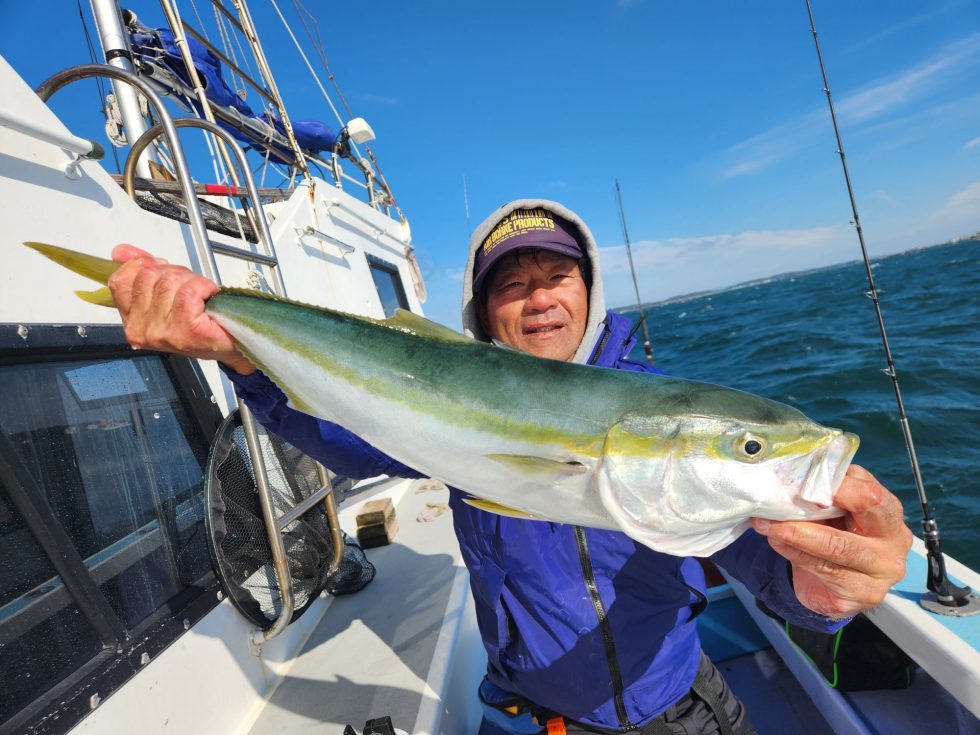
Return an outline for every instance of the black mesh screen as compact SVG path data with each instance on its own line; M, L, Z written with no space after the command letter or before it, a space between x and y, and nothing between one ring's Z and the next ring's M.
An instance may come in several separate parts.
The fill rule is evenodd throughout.
M209 458L207 489L207 526L211 551L216 571L226 593L240 612L261 628L269 628L279 615L281 598L239 412L235 411L224 422L218 433ZM325 588L333 595L351 593L362 588L373 579L375 570L358 545L344 535L345 547L340 568L330 576L327 571L334 551L325 508L319 503L282 531L294 595L294 610L291 622L296 620ZM277 517L318 490L319 482L314 461L290 444L258 427L259 438Z

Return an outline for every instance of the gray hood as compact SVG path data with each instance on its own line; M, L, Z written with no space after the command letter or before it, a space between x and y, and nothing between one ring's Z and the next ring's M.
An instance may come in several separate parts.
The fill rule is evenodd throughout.
M581 242L591 265L592 283L590 293L588 319L584 337L572 359L576 363L586 364L602 331L606 313L597 245L591 231L577 215L556 202L540 199L518 199L510 202L501 207L484 220L476 229L471 238L463 282L462 321L464 334L482 341L491 341L480 324L476 302L473 297L473 272L476 253L483 241L501 220L515 210L540 208L545 209L568 220L578 228Z

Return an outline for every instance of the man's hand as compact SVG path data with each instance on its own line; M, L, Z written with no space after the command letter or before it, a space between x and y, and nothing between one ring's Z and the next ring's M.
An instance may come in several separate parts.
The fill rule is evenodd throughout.
M821 522L752 520L755 530L768 538L773 549L789 560L792 566L795 592L801 603L815 612L835 618L851 616L880 603L890 587L904 577L906 557L912 542L912 534L904 522L902 504L863 467L851 465L835 497L834 504L848 512L843 517Z
M255 366L237 350L228 333L205 313L205 301L220 290L216 284L182 266L172 265L130 245L124 245L114 247L112 259L123 264L110 278L108 284L123 321L126 339L136 349L143 348L179 354L189 357L218 360L245 376L256 371Z

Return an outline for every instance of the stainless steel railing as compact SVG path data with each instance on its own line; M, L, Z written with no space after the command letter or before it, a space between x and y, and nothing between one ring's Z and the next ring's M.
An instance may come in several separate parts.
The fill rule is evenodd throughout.
M261 207L253 176L244 153L228 132L210 121L189 118L173 120L152 87L132 73L111 66L91 64L76 66L53 75L35 90L44 102L62 88L80 79L103 76L132 85L144 95L155 110L160 121L132 144L124 172L124 184L130 196L134 196L134 180L137 162L142 152L158 137L163 135L167 141L187 211L198 260L204 275L221 285L220 275L215 259L215 252L264 265L272 272L273 292L285 297L285 288L268 225ZM254 225L263 253L211 242L208 236L185 155L177 134L178 127L199 128L229 143L246 185L247 198L252 208ZM246 440L255 474L257 487L280 593L281 603L279 615L270 628L252 632L252 642L258 646L282 632L291 620L294 607L294 593L281 532L292 520L322 501L329 521L334 549L330 572L339 567L344 548L329 471L318 463L317 469L320 488L305 501L278 518L276 513L253 417L245 404L239 400Z

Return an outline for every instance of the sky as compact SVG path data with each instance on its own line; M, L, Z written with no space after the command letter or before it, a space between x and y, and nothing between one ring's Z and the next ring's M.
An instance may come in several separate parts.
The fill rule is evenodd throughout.
M427 316L458 329L461 279L469 233L498 206L521 196L555 199L579 214L591 227L601 250L608 307L635 303L613 183L619 179L641 296L645 302L861 257L804 2L764 0L750 2L638 0L473 3L388 1L330 4L305 0L316 17L331 69L355 115L367 118L378 138L371 146L410 226L429 294ZM811 0L869 252L875 257L980 231L980 3L970 0L866 2ZM0 52L32 87L59 69L89 60L76 2L0 0ZM250 5L291 118L336 120L268 0L251 0ZM94 91L68 89L55 98L55 109L78 135L102 128ZM158 2L129 2L148 25L164 25ZM306 38L292 1L277 0L299 38ZM208 10L207 0L181 1L187 21ZM340 102L308 44L307 52L338 107ZM44 53L38 52L41 28L46 36Z

